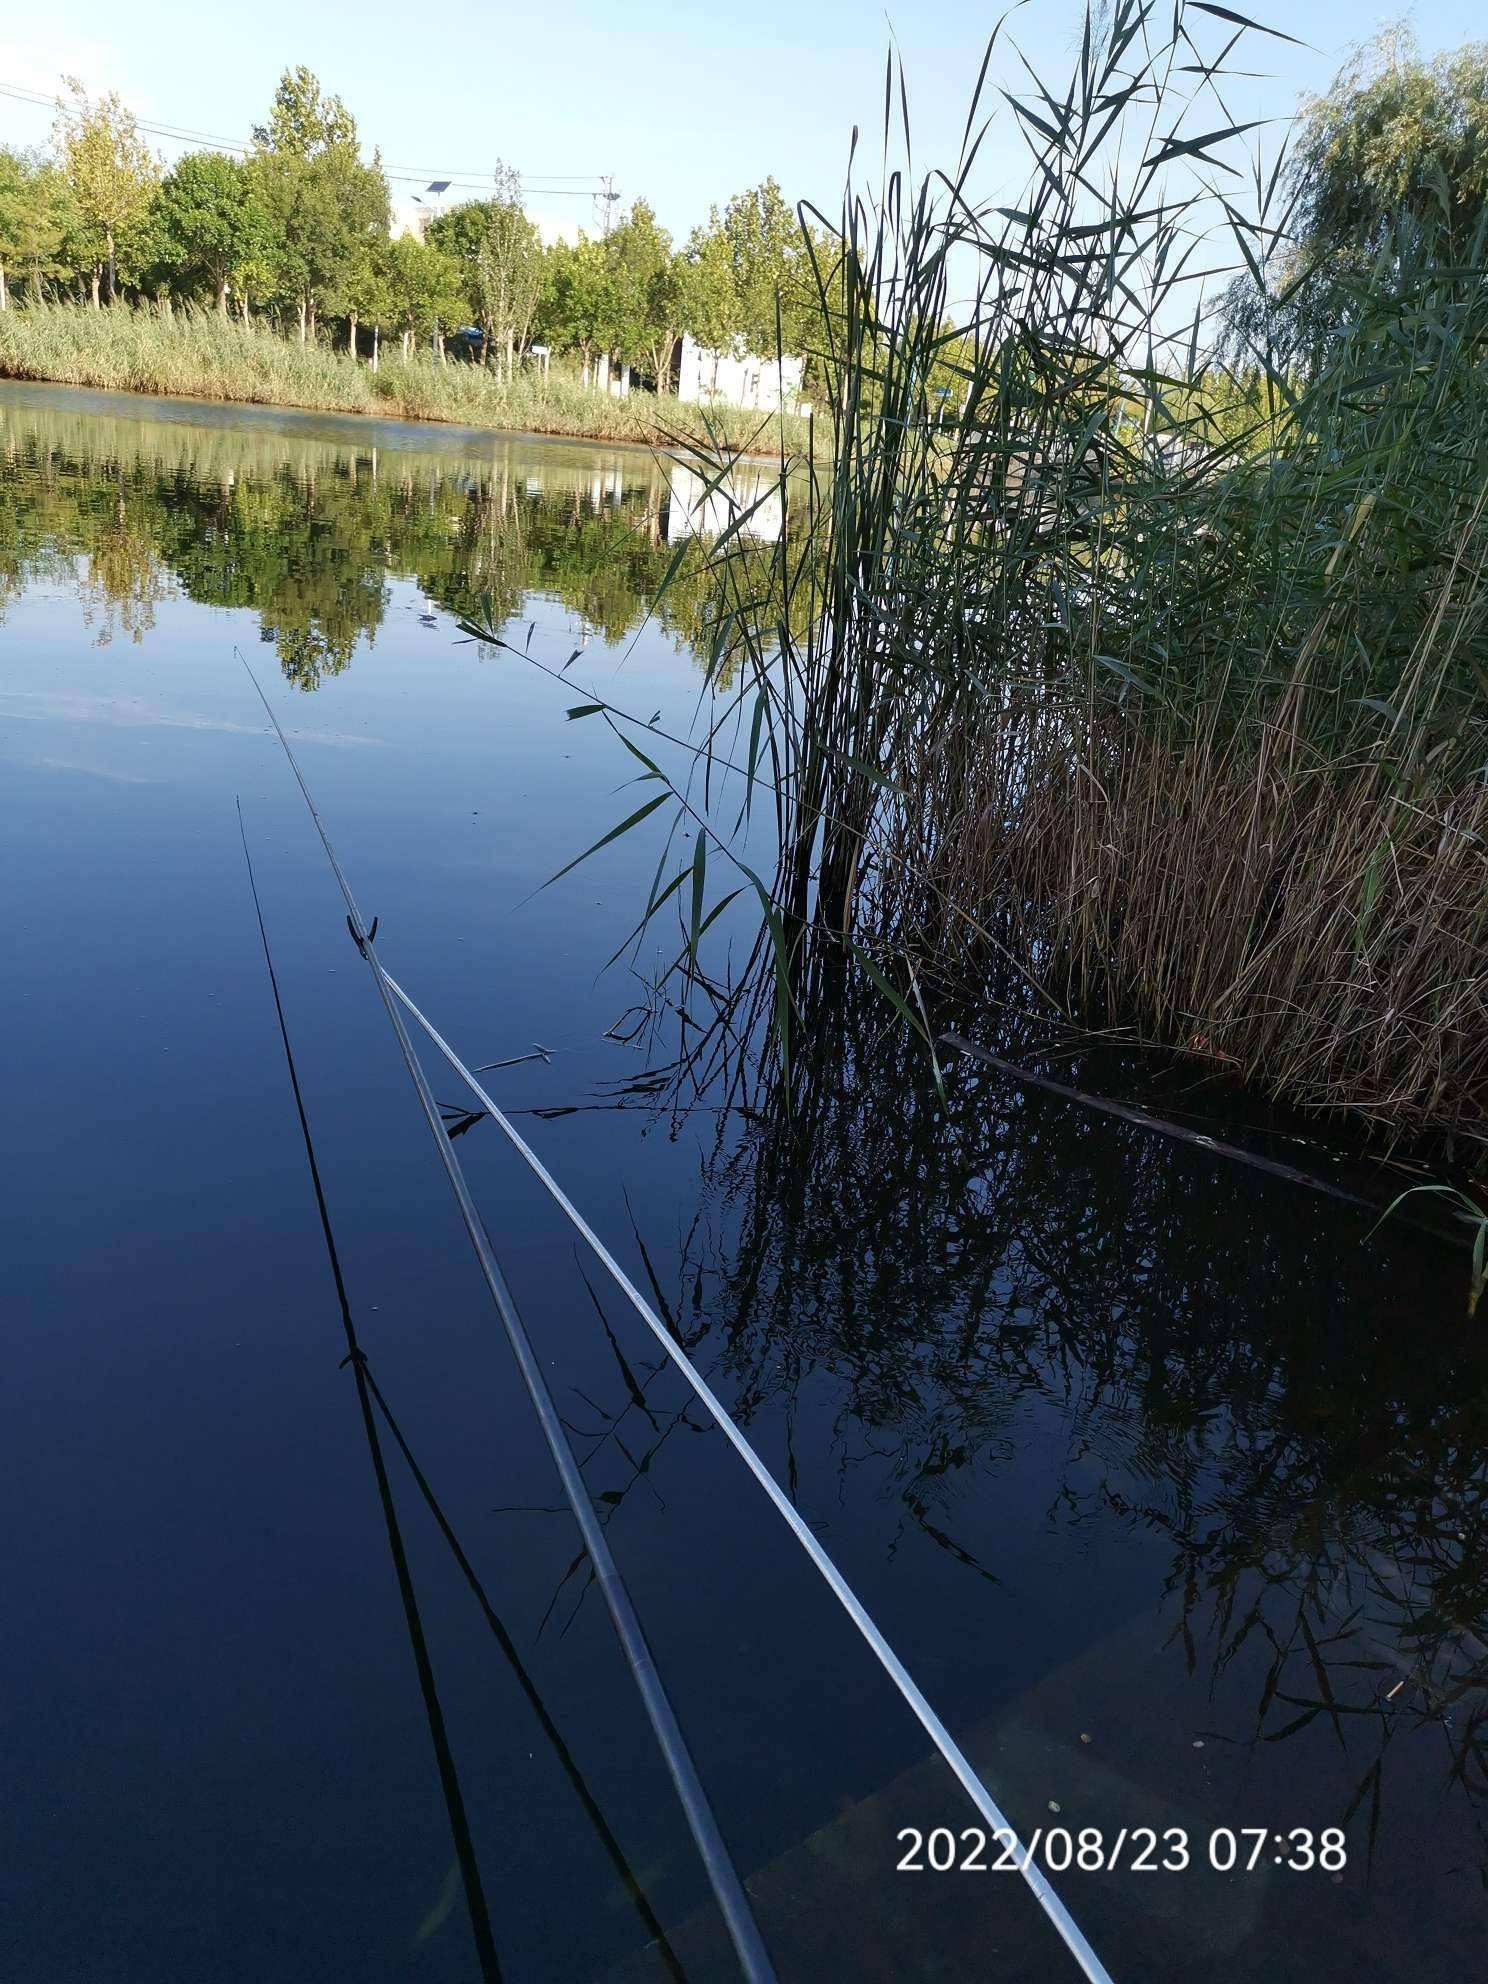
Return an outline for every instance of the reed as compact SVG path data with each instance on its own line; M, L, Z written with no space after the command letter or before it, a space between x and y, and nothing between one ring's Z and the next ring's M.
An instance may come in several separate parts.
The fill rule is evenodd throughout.
M1255 36L1222 9L1119 0L1087 21L1072 76L1054 89L1019 69L1008 93L987 91L1002 46L994 36L955 164L915 179L903 78L887 77L883 171L870 191L851 175L838 220L803 214L832 245L818 261L828 445L778 469L789 520L767 588L741 527L714 549L713 688L685 779L656 766L695 842L687 873L664 860L644 914L681 903L683 973L694 971L714 873L730 863L760 897L784 1054L803 962L824 944L843 952L927 1038L936 984L973 987L994 957L1033 1003L1186 1047L1291 1102L1363 1116L1391 1131L1481 1132L1488 1119L1488 585L1488 227L1467 264L1438 265L1419 229L1379 259L1311 373L1286 370L1263 343L1226 357L1213 302L1234 279L1264 283L1267 249L1285 236L1280 177L1224 108L1225 68ZM976 198L984 94L1027 140L1028 187L1013 205ZM753 801L765 780L774 793L766 853Z
M264 323L243 323L194 306L119 305L101 312L70 303L42 303L0 312L0 376L111 390L351 413L652 445L687 439L768 453L798 442L806 427L796 417L753 414L727 408L710 411L705 422L698 409L640 392L619 400L560 371L543 376L520 372L509 382L470 363L437 363L425 352L403 358L396 344L384 348L379 368L318 343L301 345Z

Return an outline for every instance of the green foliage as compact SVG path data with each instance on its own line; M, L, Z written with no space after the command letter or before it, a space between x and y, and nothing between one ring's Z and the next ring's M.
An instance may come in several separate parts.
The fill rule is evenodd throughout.
M338 97L324 95L316 78L302 67L283 74L267 124L257 129L250 171L273 233L278 293L296 306L301 342L312 333L320 306L355 276L372 243L387 237L389 192L379 164L361 161L355 122Z
M1488 1120L1488 732L1482 686L1488 681L1488 232L1476 225L1443 263L1435 231L1393 229L1316 365L1228 367L1209 345L1194 276L1234 267L1258 287L1266 182L1242 211L1244 132L1224 110L1234 17L1199 0L1161 15L1143 0L1089 14L1072 75L1051 85L1015 66L999 110L1028 148L1027 185L1004 207L977 206L965 193L989 120L977 92L957 157L915 181L896 130L886 131L882 183L850 184L816 265L826 463L781 462L775 498L791 517L763 586L743 504L713 550L712 697L700 706L691 771L671 784L675 823L709 839L709 867L759 890L764 913L752 962L783 1053L799 1028L801 989L832 969L869 982L897 1018L931 1034L924 1004L938 986L975 992L995 959L1042 1009L1125 1026L1199 1054L1305 1107L1355 1110L1395 1132L1468 1128ZM738 245L771 240L764 203L694 245L718 265L714 309L746 294ZM777 832L768 882L749 846L750 798L766 764ZM697 463L726 488L723 449Z
M681 321L684 329L708 350L728 351L742 332L742 311L734 279L734 266L729 247L715 212L711 226L694 229L677 273Z
M402 235L387 244L383 257L386 316L384 322L404 338L405 354L412 338L429 335L438 325L448 326L460 316L462 304L460 269L453 259L437 246Z
M134 118L113 91L91 103L79 81L66 79L70 107L59 106L55 135L60 161L68 182L77 219L92 252L95 301L99 276L105 279L110 302L115 298L120 253L132 260L143 245L144 228L159 176L159 165L139 137Z
M647 395L616 399L587 390L574 375L556 367L549 377L518 369L510 382L469 364L439 364L423 353L376 372L323 344L288 340L258 318L247 325L206 310L124 306L97 314L70 304L44 304L0 313L0 377L45 380L110 389L361 413L644 444L669 444L678 433L717 437L733 448L774 450L783 437L792 445L805 436L805 422L729 410L703 419L694 409L668 406L664 411Z
M457 324L480 326L486 367L501 367L509 383L534 339L579 356L586 384L603 356L669 392L676 345L685 330L718 349L746 342L766 357L775 350L777 311L786 346L815 363L824 341L803 235L773 179L731 201L679 254L644 199L604 237L545 247L526 211L518 174L498 163L492 197L463 203L430 220L425 243L391 241L388 186L378 159L363 160L355 117L303 66L285 69L246 161L202 151L183 156L164 177L140 141L132 114L112 95L92 105L77 85L54 130L61 168L0 152L0 307L10 300L21 269L32 301L124 290L158 299L214 300L220 315L266 313L308 347L340 318L353 355L361 325L397 332L404 349L430 333L442 358L441 334Z
M205 289L226 314L229 288L235 278L242 286L248 271L270 269L274 244L269 216L261 198L260 176L244 163L226 155L202 152L186 154L164 178L153 208L151 253L179 294L192 295Z
M542 299L547 275L539 232L524 212L519 177L499 162L496 169L497 194L490 200L465 203L436 218L429 228L429 240L459 269L459 297L482 332L487 364L502 360L509 380L516 356L526 348Z
M679 296L669 234L658 225L653 211L645 201L637 201L626 219L610 233L603 245L608 267L612 347L624 362L649 368L661 391L668 386L672 351L678 336Z
M44 282L63 271L62 249L72 221L70 188L58 167L33 155L0 146L0 307L8 307L10 286L23 275L34 299L40 299Z
M586 377L594 354L609 347L619 334L620 312L614 269L603 241L583 237L575 244L559 243L550 251L548 291L538 319L546 338L560 347L580 352Z
M1255 353L1268 346L1281 362L1318 363L1357 307L1357 297L1402 264L1469 262L1482 254L1481 235L1488 223L1488 43L1475 42L1428 62L1422 58L1408 29L1398 25L1379 34L1336 79L1328 93L1306 104L1285 169L1278 181L1290 194L1263 292L1248 280L1237 282L1226 302L1234 348ZM1271 223L1263 212L1256 240Z

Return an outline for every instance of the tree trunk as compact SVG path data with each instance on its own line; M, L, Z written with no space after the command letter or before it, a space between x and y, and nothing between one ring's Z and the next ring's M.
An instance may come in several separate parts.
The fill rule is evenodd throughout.
M0 312L9 308L9 301L3 262L0 262Z
M582 345L581 349L582 359L582 384L586 389L590 383L590 357L588 345Z
M306 341L306 300L302 291L299 298L299 341L303 347Z
M218 312L225 321L229 315L228 279L225 274L219 278L218 293Z
M445 336L442 326L436 325L435 336L435 345L438 361L442 368L447 364Z
M250 311L249 300L246 292L240 292L239 298L241 318L242 323L246 326L250 320Z
M308 313L308 334L311 342L315 341L317 326L317 310L316 301L312 294L309 300Z
M92 267L90 279L91 299L92 308L96 311L100 309L100 285L102 272L99 265L95 263Z
M349 313L349 326L348 349L350 355L355 360L358 350L357 339L358 313L354 310Z
M412 334L411 330L405 328L401 335L401 353L403 361L406 365L409 359Z
M374 322L373 331L373 340L371 362L371 369L375 375L379 369L380 325Z
M105 233L107 280L107 294L108 300L111 305L116 301L116 270L114 234L110 228Z

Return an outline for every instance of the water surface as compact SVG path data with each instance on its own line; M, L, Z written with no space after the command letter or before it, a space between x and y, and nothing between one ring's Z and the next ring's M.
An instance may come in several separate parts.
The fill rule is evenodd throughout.
M469 1978L475 1973L442 1805L282 1063L237 834L240 796L348 1280L371 1364L567 1749L564 1763L405 1477L395 1483L507 1977L556 1981L667 1975L591 1815L599 1807L687 1976L731 1975L699 1874L380 1013L307 818L234 650L246 653L289 730L392 969L473 1061L554 1050L493 1080L552 1168L666 1310L1021 1827L1187 1827L1201 1862L1214 1827L1347 1828L1347 1871L1068 1873L1059 1886L1116 1978L1439 1979L1476 1974L1484 1926L1484 1360L1464 1313L1465 1260L1432 1240L962 1063L944 1101L903 1042L866 1052L824 1015L814 1108L789 1125L716 1089L687 1114L659 1108L646 1080L676 1042L631 1020L653 957L600 970L638 915L658 846L627 838L549 890L543 880L631 809L630 762L598 723L565 718L591 685L642 716L683 725L702 686L703 588L654 596L694 518L698 487L641 453L32 388L0 387L0 702L6 954L5 1377L0 1446L7 1500L2 1971L20 1984ZM967 1826L972 1816L841 1614L629 1314L582 1274L568 1231L483 1123L458 1143L785 1978L1061 1978L1075 1973L1018 1880L894 1872L902 1827ZM484 611L531 657L462 640L458 619Z

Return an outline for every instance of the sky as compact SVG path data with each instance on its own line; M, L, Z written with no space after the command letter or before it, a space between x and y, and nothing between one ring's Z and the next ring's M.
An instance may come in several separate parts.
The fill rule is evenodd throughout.
M264 117L281 69L303 63L348 104L368 148L379 147L400 201L434 178L481 180L498 157L520 169L535 217L596 227L593 179L609 173L623 208L643 196L678 240L730 195L773 173L787 195L836 210L853 123L874 134L882 127L884 58L892 33L906 66L917 167L952 163L995 10L956 0L923 0L891 12L838 0L756 0L752 7L713 8L656 0L629 11L581 0L538 8L497 4L409 7L404 0L258 0L239 8L184 0L70 0L63 26L33 19L0 25L0 83L53 94L65 72L94 92L116 88L140 118L240 140ZM1324 88L1352 46L1401 13L1337 0L1227 0L1309 45L1250 37L1245 67L1265 73L1234 87L1233 115L1286 119L1302 92ZM1078 0L1024 0L1007 29L1043 78L1065 77L1078 44ZM1430 53L1484 33L1482 0L1433 0L1409 16L1423 47ZM0 95L0 142L29 146L46 142L49 110ZM986 191L1012 192L1018 177L1012 136L995 127L984 153ZM1017 89L1017 60L1008 48L992 74ZM152 137L167 162L187 147ZM573 195L555 190L559 178L584 182Z

